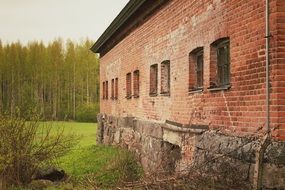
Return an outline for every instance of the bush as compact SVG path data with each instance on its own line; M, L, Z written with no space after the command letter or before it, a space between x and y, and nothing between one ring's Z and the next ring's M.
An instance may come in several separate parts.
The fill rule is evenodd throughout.
M75 136L63 136L63 128L55 131L57 132L52 131L52 125L46 125L43 127L39 127L37 120L29 122L23 119L10 117L11 116L0 116L0 181L2 181L2 186L8 186L13 185L18 186L25 185L31 182L33 174L40 168L54 161L58 158L66 153L75 145L76 141Z
M80 106L77 110L76 117L76 121L81 122L97 122L97 115L99 112L99 104L90 104L88 105L84 105Z

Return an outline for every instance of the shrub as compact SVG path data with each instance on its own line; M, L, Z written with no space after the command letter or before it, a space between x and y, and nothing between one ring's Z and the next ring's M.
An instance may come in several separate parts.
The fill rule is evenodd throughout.
M49 163L51 163L61 156L68 152L75 144L76 140L74 136L63 136L63 128L59 129L54 132L51 125L47 125L39 127L37 120L33 121L27 121L18 117L14 118L7 116L0 116L0 180L5 186L16 185L16 186L25 185L31 182L33 174L40 168Z
M88 105L84 105L80 106L77 110L76 117L76 121L81 122L97 122L97 115L99 112L99 104L90 104Z

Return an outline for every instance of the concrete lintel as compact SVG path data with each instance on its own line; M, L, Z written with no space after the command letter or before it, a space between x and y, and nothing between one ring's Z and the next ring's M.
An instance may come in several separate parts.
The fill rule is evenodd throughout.
M208 130L204 129L201 129L187 128L180 127L168 124L166 124L161 126L163 127L161 128L175 132L183 133L187 133L200 134Z

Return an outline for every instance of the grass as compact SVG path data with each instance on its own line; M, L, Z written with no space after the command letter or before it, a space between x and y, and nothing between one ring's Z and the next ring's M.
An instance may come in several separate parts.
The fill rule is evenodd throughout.
M62 122L44 122L40 125L52 125L52 129L51 133L56 133L60 127L64 129L64 135L68 135L72 134L80 137L77 144L72 151L58 160L58 167L64 170L74 180L81 180L91 175L94 177L95 175L96 184L101 184L106 187L111 186L115 184L121 179L124 174L125 170L131 170L129 176L134 171L134 176L139 176L142 174L141 169L136 166L133 161L135 160L130 153L113 146L96 145L96 138L97 124L93 123ZM128 166L124 168L120 166L124 166L126 162ZM130 166L133 168L126 168Z
M41 125L52 125L52 129L51 133L56 133L59 128L64 130L64 135L75 135L79 137L78 144L74 147L72 151L58 160L59 167L64 169L69 175L76 177L81 177L91 173L95 173L98 171L110 160L118 153L118 148L112 147L110 146L96 145L96 138L97 124L93 123L64 122L45 122Z

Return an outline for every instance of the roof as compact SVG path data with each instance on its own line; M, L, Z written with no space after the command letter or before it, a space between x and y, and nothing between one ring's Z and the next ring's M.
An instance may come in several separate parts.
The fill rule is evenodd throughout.
M130 0L127 4L109 26L105 31L91 48L94 53L99 53L103 56L126 36L152 13L163 4L170 0Z

